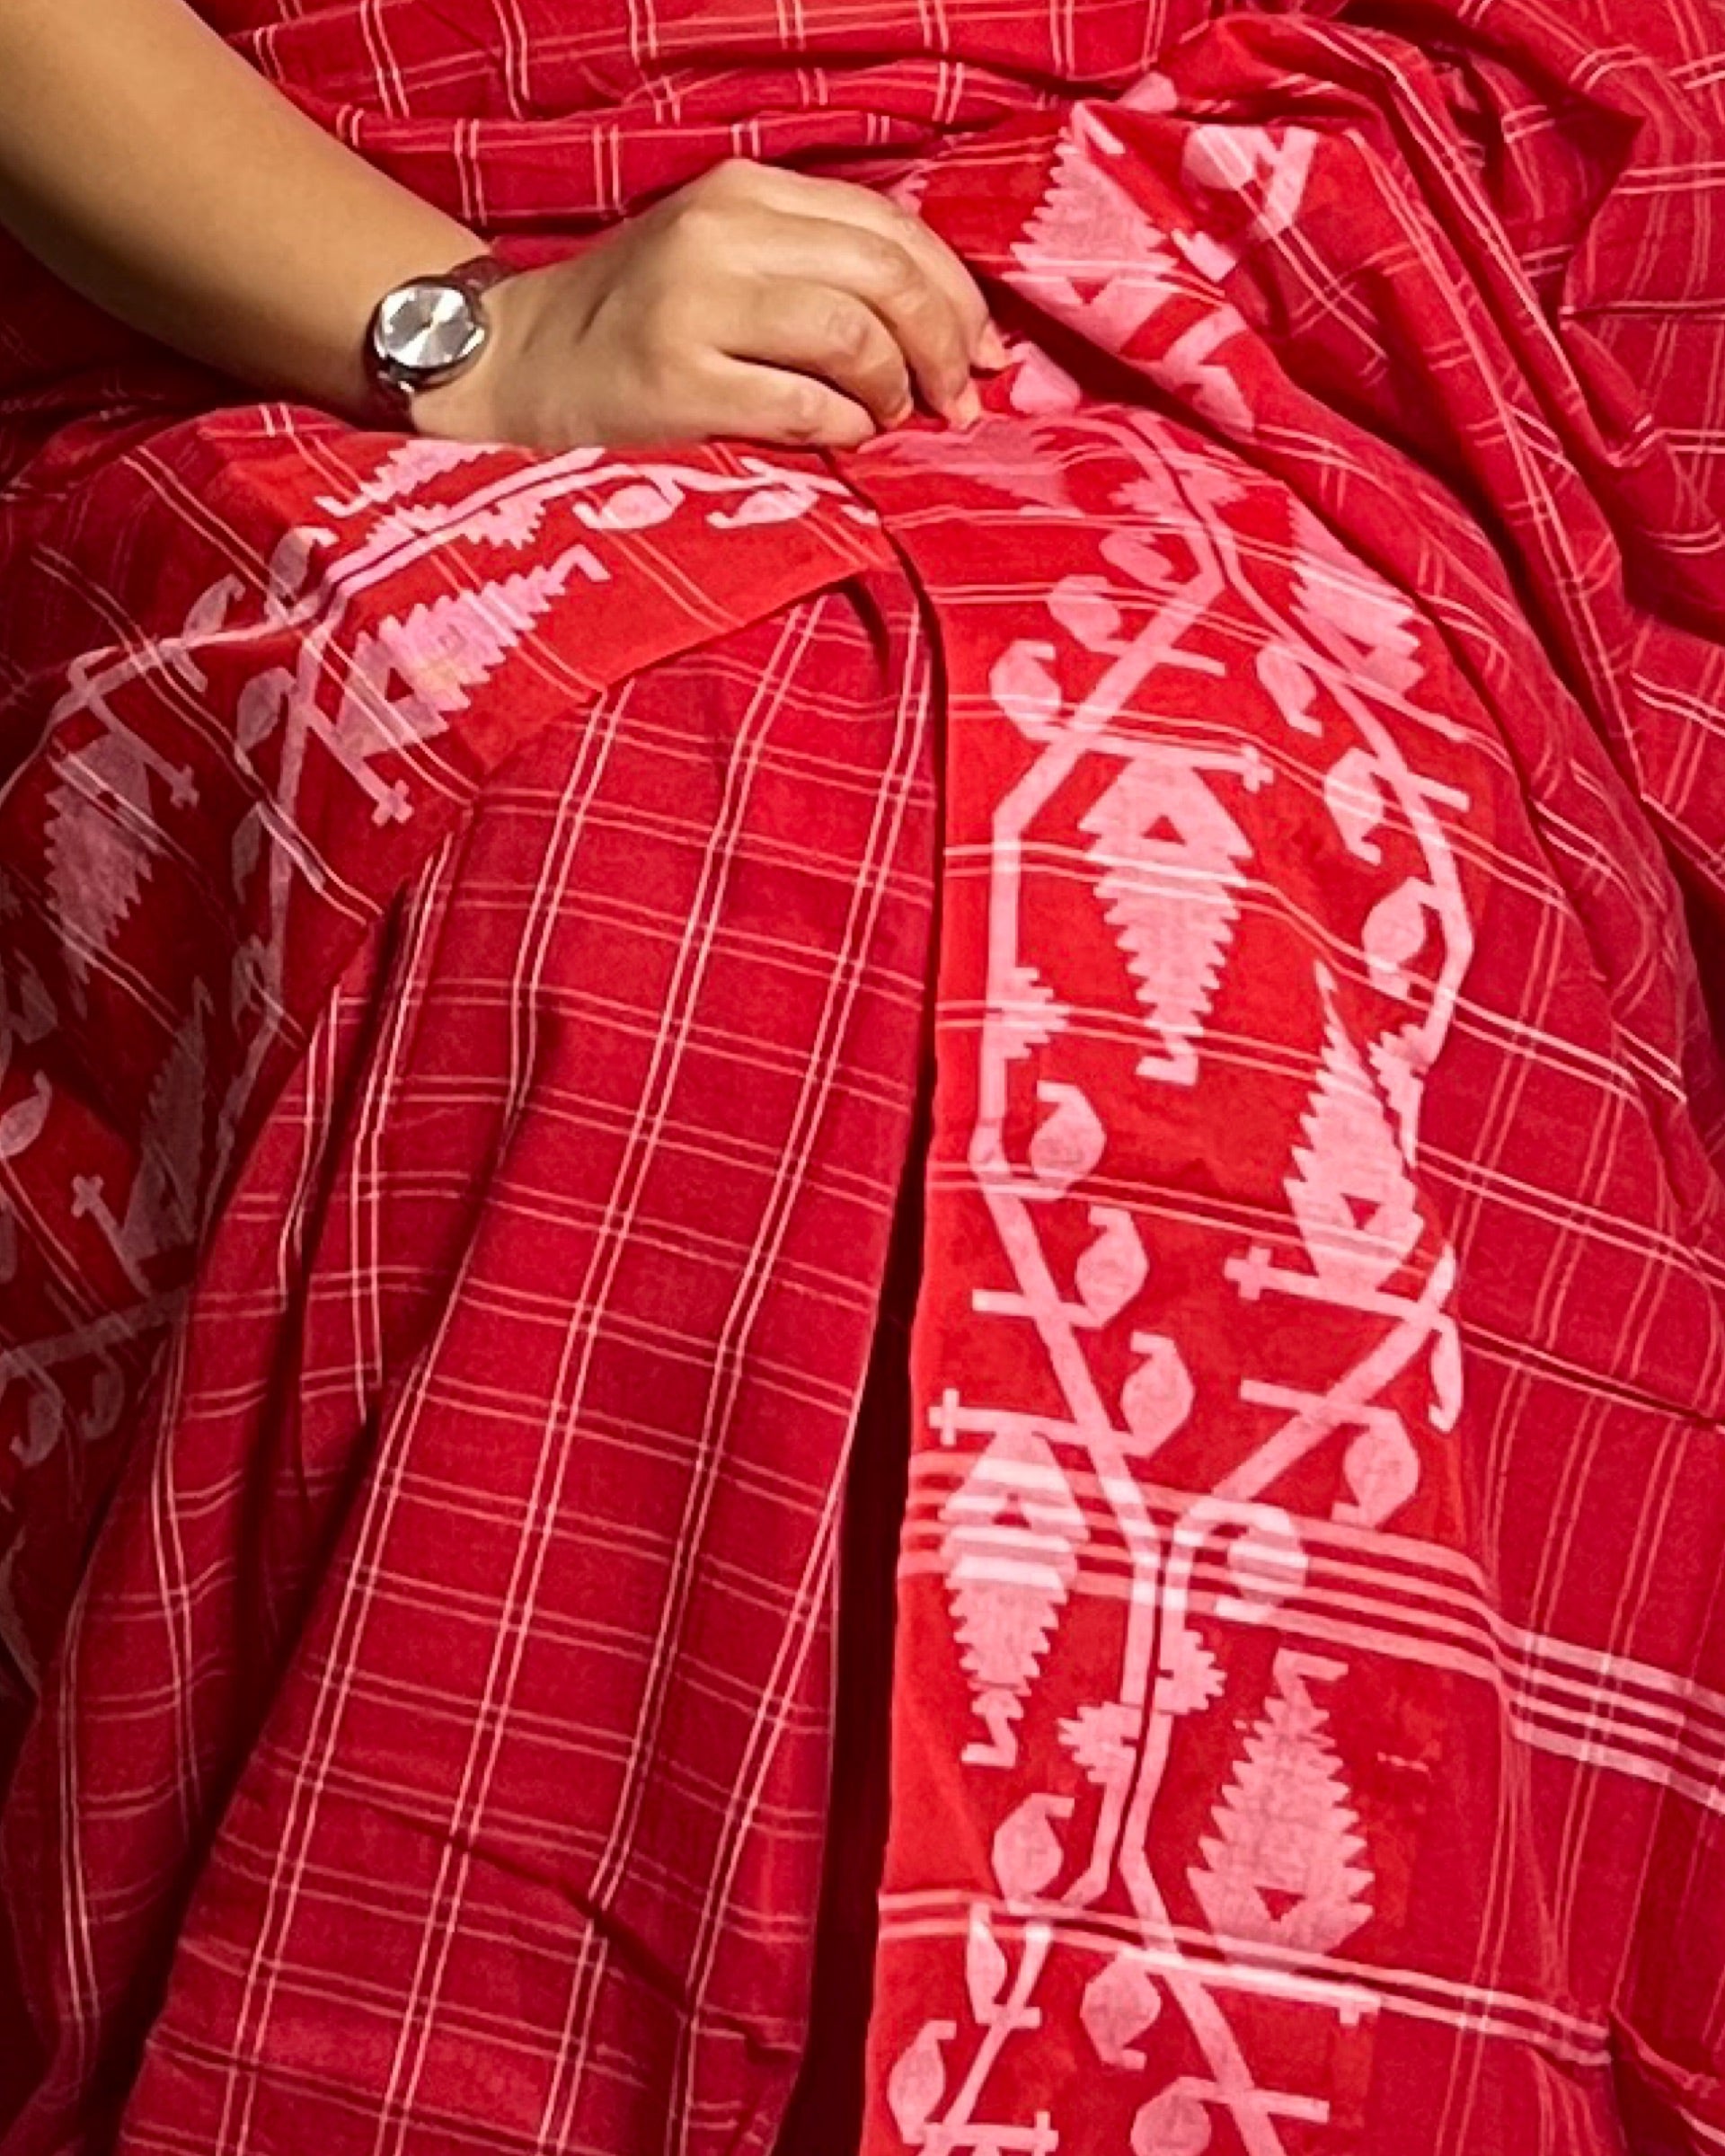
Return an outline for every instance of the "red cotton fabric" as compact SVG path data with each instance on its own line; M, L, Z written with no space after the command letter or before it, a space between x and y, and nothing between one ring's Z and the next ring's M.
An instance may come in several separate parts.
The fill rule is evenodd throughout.
M916 424L836 464L728 447L550 459L400 441L236 393L119 331L19 263L0 335L0 2143L4 2156L455 2156L456 2151L1000 2156L1695 2156L1725 2146L1725 1124L1721 1120L1725 36L1695 4L881 5L230 0L208 11L250 57L364 154L526 255L553 252L730 154L793 161L897 190L985 279L1014 353L969 432ZM887 1759L885 1627L865 1586L899 1536Z

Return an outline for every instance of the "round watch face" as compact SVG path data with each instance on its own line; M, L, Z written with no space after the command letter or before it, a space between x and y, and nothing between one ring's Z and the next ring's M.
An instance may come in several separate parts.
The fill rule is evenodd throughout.
M428 379L463 364L484 340L484 323L472 299L457 287L433 280L411 282L389 294L378 311L374 335L379 357L406 376Z

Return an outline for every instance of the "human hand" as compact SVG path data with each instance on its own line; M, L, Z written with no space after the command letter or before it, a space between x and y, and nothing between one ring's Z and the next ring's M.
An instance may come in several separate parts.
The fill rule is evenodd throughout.
M509 279L487 297L494 331L482 357L466 375L415 399L420 431L452 438L504 440L547 452L581 445L637 446L730 437L797 447L854 447L909 416L916 402L960 424L978 413L972 371L1004 361L981 293L958 257L924 224L883 198L858 186L733 160L625 225L579 258Z

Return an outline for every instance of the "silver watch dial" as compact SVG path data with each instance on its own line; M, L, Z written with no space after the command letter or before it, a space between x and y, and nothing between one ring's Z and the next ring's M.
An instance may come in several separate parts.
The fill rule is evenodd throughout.
M407 377L429 380L459 367L475 353L485 339L483 317L471 297L457 287L431 279L406 284L388 295L378 310L374 334L378 358Z

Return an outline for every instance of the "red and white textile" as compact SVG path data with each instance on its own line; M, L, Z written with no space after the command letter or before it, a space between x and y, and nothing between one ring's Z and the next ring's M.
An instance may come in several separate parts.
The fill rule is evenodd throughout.
M972 431L907 430L836 468L726 451L547 461L402 444L277 407L208 410L213 386L25 282L0 365L0 1626L18 1754L0 1825L17 2004L0 2008L4 2154L765 2151L777 2135L806 2042L831 1749L836 1557L845 1471L906 1167L926 1184L878 1971L865 2090L867 2156L1599 2156L1725 2147L1725 1144L1712 977L1725 943L1725 541L1714 518L1725 431L1725 32L1702 10L1645 4L911 8L269 3L210 10L328 124L510 245L549 250L731 151L805 160L899 188L986 277L1016 351ZM854 1904L868 1806L840 1782L827 1902ZM836 2145L837 2083L800 2095L797 2145ZM917 1132L933 976L933 1135Z

